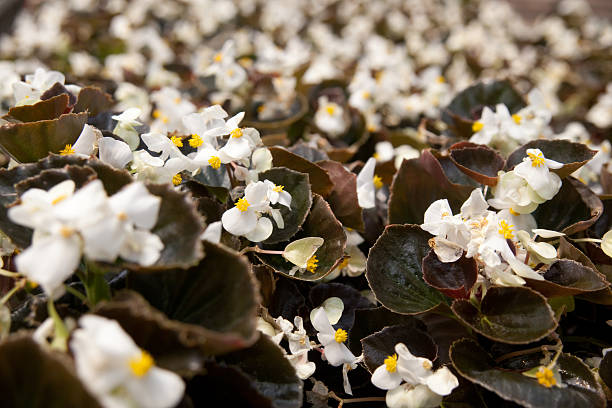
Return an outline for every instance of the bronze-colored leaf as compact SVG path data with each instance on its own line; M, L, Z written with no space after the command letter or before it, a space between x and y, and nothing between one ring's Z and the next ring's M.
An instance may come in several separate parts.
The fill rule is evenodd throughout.
M334 213L338 219L344 226L361 231L365 228L363 220L362 209L358 206L356 175L345 168L344 166L337 162L327 160L315 163L327 171L333 183L333 188L327 200Z
M430 250L429 254L422 260L423 279L431 286L437 289L449 297L457 299L468 299L472 288L476 281L478 274L478 267L474 259L463 256L455 262L451 262L445 263L440 261L434 251Z
M67 94L60 94L49 99L40 101L32 105L25 105L13 107L9 109L8 116L22 122L35 122L43 120L50 120L58 118L63 114L67 112L68 108L69 98Z
M273 157L273 165L276 167L285 167L299 172L308 174L311 185L312 191L325 197L327 197L331 192L333 188L333 184L329 175L323 168L308 160L283 148L277 147L272 147L269 149Z
M111 110L113 103L112 97L97 87L88 86L81 89L78 95L74 110L75 113L88 112L89 116L95 116L103 112Z
M568 296L598 291L606 288L608 284L604 276L599 273L594 269L585 266L575 261L566 259L559 259L548 266L543 274L544 280L537 280L525 278L528 286L549 298L551 297Z
M496 185L498 180L497 172L504 168L505 160L495 151L487 146L479 145L456 148L451 147L450 154L451 159L456 166L464 173L478 182L492 187Z

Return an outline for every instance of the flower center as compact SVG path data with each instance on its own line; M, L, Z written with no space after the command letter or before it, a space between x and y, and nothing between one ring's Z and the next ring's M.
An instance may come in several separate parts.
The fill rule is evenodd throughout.
M539 167L543 165L544 165L545 162L542 154L541 152L537 154L537 155L533 153L528 153L528 155L532 162L532 167Z
M193 134L191 138L189 140L189 144L192 148L196 148L202 145L203 143L203 141L201 137L197 134Z
M337 330L334 335L334 340L338 343L342 343L346 341L348 337L348 335L346 331L342 329L337 329Z
M121 221L123 221L127 220L128 217L126 213L122 211L117 214L117 218Z
M173 185L177 186L177 185L181 184L182 180L182 176L181 175L177 173L172 177L172 181Z
M318 266L318 260L315 254L307 261L307 264L306 269L310 272L314 274Z
M498 231L505 239L512 239L514 238L513 233L513 229L511 228L515 225L509 225L505 220L501 220L499 224L500 228Z
M332 105L330 104L325 107L326 112L330 115L334 115L335 109L336 108Z
M480 131L483 129L484 125L482 122L478 121L477 121L473 123L472 127L472 131L475 133Z
M245 199L247 198L242 198L238 200L235 205L241 212L243 212L247 211L247 210L250 205L250 203Z
M338 270L342 270L342 269L346 268L349 262L350 258L349 256L345 256L341 262L337 267Z
M279 193L283 191L284 187L283 185L276 185L273 189L274 192L278 192Z
M66 144L64 149L60 150L59 154L63 156L73 154L75 153L75 151L72 146L72 144Z
M183 143L181 138L177 136L173 136L171 137L171 141L175 146L179 147L183 147Z
M432 364L429 360L425 360L424 362L423 360L422 366L424 369L429 370L432 368Z
M239 138L243 136L243 131L241 128L237 128L233 130L232 129L231 136L233 138Z
M141 356L130 359L129 364L131 370L133 374L137 377L142 377L152 368L154 364L154 360L151 355L147 352L141 349Z
M67 198L67 195L61 195L59 196L53 200L52 200L51 204L54 205L55 205Z
M373 179L373 183L376 189L379 189L383 187L383 184L382 179L380 176L376 175L374 175Z
M444 83L446 82L444 76L438 76L436 80L439 83Z
M512 118L516 124L520 124L522 120L522 119L521 115L517 114L513 114L512 117Z
M397 358L398 360L397 354L393 354L393 355L388 356L384 361L385 366L387 371L391 373L395 372L397 368Z
M63 226L63 227L60 228L60 234L65 238L69 238L74 232L74 230L68 227Z
M538 379L538 383L543 386L547 388L549 388L555 385L556 385L556 380L553 373L549 368L545 367L540 367L539 371L536 374L536 378Z
M365 90L362 94L362 97L365 99L369 99L371 95L370 92L366 91Z
M221 165L221 162L219 157L217 156L212 156L208 161L208 162L213 169L219 169Z
M222 53L217 53L214 57L214 61L217 62L217 63L222 61L223 57Z

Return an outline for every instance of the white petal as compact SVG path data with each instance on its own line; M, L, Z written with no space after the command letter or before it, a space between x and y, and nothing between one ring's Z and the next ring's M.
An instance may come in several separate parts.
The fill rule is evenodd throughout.
M156 224L161 203L161 198L150 193L142 182L133 182L123 188L109 199L110 205L116 214L125 213L129 220L139 227L145 229L150 229Z
M98 137L101 136L100 131L93 126L85 124L82 131L79 136L73 147L74 152L79 154L83 154L88 156L92 154L94 150Z
M156 367L152 367L146 375L141 378L134 379L125 383L126 387L130 395L138 404L138 406L150 408L172 408L180 401L184 393L185 385L182 379L176 374L170 371Z
M164 245L159 236L148 231L136 230L127 235L124 244L121 248L120 253L121 257L128 261L135 262L144 266L149 266L154 264L159 258L164 247Z
M442 401L442 396L434 393L425 385L418 385L414 388L404 385L400 386L387 392L386 397L386 403L388 408L431 408L438 407Z
M254 229L248 233L244 235L247 239L253 242L259 242L263 241L269 237L273 231L273 227L272 223L270 219L262 216L258 220Z
M316 330L320 333L331 335L333 336L336 333L329 321L326 313L323 308L319 307L314 309L311 313L311 323Z
M552 238L556 237L565 236L566 234L564 233L551 230L543 229L532 229L532 232L537 235L543 238Z
M377 387L384 390L389 390L393 389L397 387L401 384L402 380L401 376L399 375L398 371L390 372L386 369L386 365L384 364L376 369L372 375L371 382Z
M238 138L231 137L226 144L219 150L236 161L250 156L251 152L251 148L248 139L243 136Z
M459 384L458 380L448 368L444 366L427 378L426 383L429 388L438 395L445 396L450 394L454 388L456 388Z
M233 235L242 236L252 231L257 226L257 215L252 211L248 210L244 212L240 211L236 206L223 213L222 217L223 228Z
M214 243L219 243L221 238L222 230L222 222L220 221L210 223L200 237L201 240L205 240Z
M307 262L324 242L323 238L317 237L307 237L292 242L286 246L283 252L283 257L292 263L302 268L306 267Z
M102 137L99 142L99 156L100 160L111 165L111 166L122 169L132 160L133 156L131 149L127 143L108 137Z
M334 340L326 345L325 344L324 351L324 355L330 365L334 366L338 366L345 363L352 363L356 358L351 352L343 343L339 343Z

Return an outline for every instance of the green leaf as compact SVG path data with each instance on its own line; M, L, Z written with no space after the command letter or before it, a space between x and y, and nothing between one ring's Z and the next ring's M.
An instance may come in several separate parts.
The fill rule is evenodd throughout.
M71 113L61 115L60 118L27 123L10 123L0 126L0 145L6 150L8 154L19 162L35 162L45 157L50 153L56 153L63 149L66 144L74 144L87 120L87 113L82 113L76 114Z
M26 333L11 336L0 344L0 405L4 407L19 408L48 408L83 407L100 408L98 402L87 390L78 378L70 361L64 354L50 352L42 348Z
M276 184L284 187L284 190L290 193L292 197L290 209L281 204L275 207L280 209L285 225L283 229L279 229L273 221L274 228L272 233L269 238L264 241L265 244L271 244L286 241L295 235L304 222L306 218L312 202L312 196L309 183L309 178L308 174L302 173L282 167L267 170L259 175L260 180L269 180Z
M363 349L364 361L369 371L373 372L378 366L382 365L387 357L395 354L395 345L399 343L404 343L413 355L426 358L432 361L436 359L437 353L437 347L433 340L426 332L412 325L394 325L383 329L364 338L361 341Z
M398 314L391 311L382 306L374 309L358 309L354 311L355 316L354 323L349 332L348 343L348 347L354 355L360 355L362 351L361 339L366 337L373 333L378 332L384 328L390 326L396 326L400 325L404 327L410 327L423 332L427 331L425 324L413 316Z
M514 88L508 80L485 83L481 82L471 86L458 93L444 110L442 116L442 120L449 125L449 130L458 137L465 138L469 138L472 134L472 124L479 119L483 108L487 106L494 109L497 104L501 103L507 106L510 112L514 113L522 108L526 106L526 104L522 97Z
M545 271L543 276L545 280L535 280L526 278L527 285L547 297L568 296L597 291L604 289L608 286L605 277L592 268L584 266L576 261L565 259L559 259L548 266Z
M100 89L100 88L92 86L82 87L79 93L73 110L75 113L86 112L91 116L95 116L106 111L110 111L114 103L111 96Z
M561 178L565 178L577 170L594 157L597 152L590 149L584 144L571 142L567 140L553 140L539 139L530 142L514 150L508 157L505 169L510 170L523 161L523 158L527 157L526 149L540 149L545 157L558 162L563 163L563 167L559 169L550 170L558 174Z
M415 225L389 225L370 250L367 264L366 277L373 292L378 300L386 307L395 312L405 314L416 314L429 310L446 301L444 295L429 286L424 282L421 268L422 261L430 249L428 241L432 236Z
M471 303L466 300L456 300L452 305L453 312L466 324L487 338L504 343L515 344L527 344L542 339L553 331L557 326L552 310L544 297L531 289L523 287L492 287L486 293L480 305L480 311Z
M340 163L333 161L326 160L315 163L327 171L333 183L333 188L327 200L334 213L338 219L344 226L355 229L359 231L363 231L365 227L364 225L362 211L358 204L356 175L348 170Z
M206 347L209 353L222 353L249 346L257 339L256 324L256 312L260 300L257 284L246 258L234 251L213 243L205 242L206 257L198 265L186 270L173 270L149 274L130 273L127 287L142 294L148 302L171 318L182 322L201 326L206 329L207 342Z
M273 165L276 167L285 167L299 172L308 174L312 191L325 197L326 197L332 192L333 184L329 175L326 170L296 154L292 153L285 149L280 147L272 147L269 149L273 157Z
M561 188L557 194L550 200L540 204L533 214L539 228L563 232L568 235L571 235L585 230L595 223L603 211L603 204L596 194L581 182L573 177L568 177L563 179Z
M150 353L158 366L172 370L182 375L190 376L201 371L203 367L205 358L216 352L215 348L208 345L209 331L197 325L182 323L168 318L162 313L151 306L143 297L136 293L128 290L122 290L110 301L100 302L93 311L96 314L117 321L130 336L138 346Z
M454 343L451 349L451 358L454 366L463 377L495 393L506 400L512 401L525 407L536 408L565 407L563 408L605 407L605 400L600 387L590 370L577 358L568 354L562 354L558 360L558 366L563 382L567 387L563 388L555 387L547 388L539 384L536 379L525 376L518 372L499 368L490 355L475 342L471 340L464 339Z
M444 263L440 261L434 251L430 250L429 254L422 261L423 278L429 285L450 297L455 299L462 298L466 299L470 297L470 293L478 275L478 267L474 259L463 256L455 262Z
M32 105L27 105L12 107L5 118L10 121L15 119L21 122L35 122L45 120L52 120L58 118L68 110L69 98L67 94L64 93L45 100L40 101Z
M319 248L315 254L318 261L317 267L314 273L308 271L296 272L294 276L289 273L295 265L285 260L282 256L259 253L255 254L261 261L274 269L278 272L294 279L309 281L316 281L328 275L341 261L344 255L344 251L346 244L346 235L342 226L335 217L328 203L320 196L315 193L312 207L302 227L302 231L293 237L293 239L298 239L306 237L320 237L324 239L323 245Z
M189 395L196 407L213 406L269 408L298 408L302 406L303 392L303 382L296 376L295 371L279 347L263 334L260 339L251 348L232 353L225 356L219 362L210 362L206 364L206 371L207 375L195 377L188 386Z
M447 198L454 212L458 211L473 189L472 186L454 184L448 178L440 162L430 151L424 149L420 159L404 160L394 179L390 189L390 194L388 206L388 224L422 224L425 212L430 204L439 199Z
M495 151L487 146L481 145L467 144L465 142L457 144L450 148L450 157L454 164L464 173L479 183L487 185L492 187L496 185L498 181L497 173L504 168L505 160Z

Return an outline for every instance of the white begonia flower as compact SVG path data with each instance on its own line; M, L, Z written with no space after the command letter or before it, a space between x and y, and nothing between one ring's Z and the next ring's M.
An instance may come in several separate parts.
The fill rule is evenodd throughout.
M228 116L227 112L219 105L214 105L204 109L198 113L192 113L183 117L183 123L185 127L191 134L193 140L189 141L191 147L196 148L203 144L211 145L216 148L218 147L216 137L226 134L226 123L224 119Z
M262 216L262 213L269 213L271 209L268 197L268 186L263 182L257 182L248 184L245 190L245 195L235 203L234 207L224 212L222 219L223 227L233 235L244 236L252 242L259 242L265 240L271 235L273 228L272 222L267 218Z
M256 329L262 333L270 337L273 342L278 345L282 341L284 334L283 329L279 330L276 328L269 322L262 317L258 315ZM278 318L282 320L282 317Z
M56 83L65 84L65 77L61 72L55 71L48 71L42 68L37 68L34 74L25 75L25 82L20 81L13 83L13 89L16 105L16 106L33 104L39 101L42 94Z
M411 146L406 144L407 145L402 145L395 148L395 159L394 164L396 169L400 169L403 160L407 160L420 157L420 152L416 149Z
M375 156L374 156L377 161L384 162L389 161L393 159L395 154L394 148L390 141L384 141L376 143L375 148Z
M339 105L333 102L330 102L327 96L321 96L318 100L318 108L314 116L315 125L324 132L333 137L337 136L345 132L349 126L344 116L344 109Z
M530 214L542 203L546 201L528 184L527 180L512 171L504 173L499 171L499 180L497 184L493 189L494 198L488 200L489 205L497 209L507 209L515 215L520 214Z
M218 88L223 91L232 91L238 88L246 81L247 77L246 71L235 61L236 53L236 46L234 40L227 40L224 44L220 52L214 55L213 62L204 72L204 75L215 75L215 83Z
M341 329L334 330L323 308L316 308L311 322L314 328L318 331L317 338L324 348L324 356L332 366L339 366L345 363L352 363L357 359L346 346L344 343L347 339L348 335L346 331Z
M516 234L519 241L535 261L538 261L533 263L540 263L549 264L553 262L557 259L557 251L555 247L545 242L536 242L529 234L529 233L523 230L518 230Z
M141 110L137 108L130 108L119 115L114 115L110 118L118 122L113 131L114 134L120 137L130 146L131 150L135 150L138 146L140 142L140 138L138 133L135 128L135 126L139 126L143 124L137 120L141 114Z
M291 194L284 190L284 185L277 185L272 182L268 180L264 180L264 182L268 187L268 197L272 205L278 203L290 209L292 198Z
M133 154L128 144L122 141L109 137L102 137L98 142L98 152L100 160L116 168L122 169L126 167L129 162L133 160Z
M603 235L601 244L601 248L607 256L611 257L612 259L612 230L610 230Z
M272 155L268 148L264 147L261 147L254 150L251 156L250 165L248 169L246 167L238 166L234 169L234 174L237 179L248 183L259 181L259 173L263 172L272 168Z
M322 246L324 242L323 238L317 237L308 237L299 239L288 244L285 248L282 255L285 259L295 265L289 272L292 275L298 271L307 270L314 273L317 265L317 260L315 254L318 249Z
M470 241L470 232L467 225L462 220L460 214L453 216L448 200L442 199L436 201L429 206L424 215L424 222L420 227L435 236L433 250L442 262L453 262L460 258L464 250L467 249ZM468 205L464 204L463 210L467 212L471 206L468 199Z
M534 228L532 231L533 233L546 239L549 238L554 238L563 236L567 235L564 233L551 230L545 229Z
M365 209L374 208L376 203L375 194L376 196L376 182L381 183L380 179L375 176L376 159L372 157L368 159L368 160L357 176L357 187L358 203L360 207Z
M158 153L162 153L158 157L165 162L168 158L181 157L185 157L178 148L184 144L181 139L176 137L172 138L169 138L165 135L158 133L146 133L141 135L142 140L150 151Z
M73 332L70 343L70 348L74 356L77 374L86 387L105 408L113 408L126 406L148 408L172 408L182 399L185 388L183 380L173 372L156 367L152 356L147 352L139 348L116 321L93 315L85 315L79 319L79 328Z
M541 197L547 200L552 199L557 193L561 187L562 182L558 175L548 170L562 168L564 164L548 159L546 159L540 149L527 149L527 155L520 164L516 165L513 171L516 175L525 179L530 187Z
M408 384L404 384L387 392L385 399L386 404L388 408L431 408L438 407L444 397L433 392L425 385L418 385L414 387Z
M516 231L521 230L526 231L530 231L538 226L535 219L532 214L518 214L514 213L509 209L505 209L498 212L498 219L504 219L508 224L513 225Z
M312 310L310 314L310 319L314 321L314 315L316 310L322 308L325 312L327 316L328 320L330 324L337 324L341 317L344 310L344 303L340 298L336 297L330 297L325 300L318 308Z
M154 120L150 127L153 132L165 133L175 131L184 132L183 117L194 112L196 108L190 101L183 97L177 89L170 87L165 87L151 94L151 100L155 103L157 108L153 113Z

